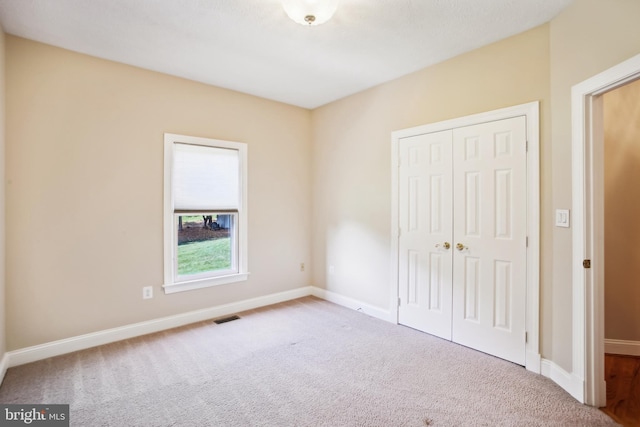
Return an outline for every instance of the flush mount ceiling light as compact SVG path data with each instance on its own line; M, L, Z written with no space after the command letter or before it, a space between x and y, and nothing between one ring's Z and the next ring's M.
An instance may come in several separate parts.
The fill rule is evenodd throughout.
M319 25L329 20L336 11L338 0L282 0L282 4L287 15L295 22L306 26Z

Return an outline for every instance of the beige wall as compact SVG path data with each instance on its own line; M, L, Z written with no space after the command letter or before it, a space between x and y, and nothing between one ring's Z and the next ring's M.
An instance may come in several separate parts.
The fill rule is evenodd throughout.
M8 350L292 289L310 284L309 272L300 272L300 262L310 262L310 111L75 53L7 35L7 328ZM249 268L251 275L247 282L167 295L161 289L163 274L163 132L192 135L245 142L249 144ZM154 286L155 298L142 301L142 286Z
M312 115L313 131L313 284L384 309L390 309L391 211L391 131L539 100L541 105L542 210L548 212L551 200L550 173L549 31L545 25L342 100L314 110ZM542 271L551 271L551 259L544 250L550 247L548 214L542 221L543 246ZM543 274L542 293L549 292L549 276ZM551 341L551 329L543 330L543 340ZM545 305L543 315L549 309Z
M640 14L640 3L636 0L576 0L567 9L551 22L551 63L552 154L552 174L553 186L552 209L571 209L571 87L635 55L640 53L640 26L637 21ZM545 307L552 306L543 320L543 330L553 329L551 347L546 348L546 356L565 369L571 372L571 323L572 319L571 300L572 261L571 238L571 229L554 228L552 235L554 257L550 292L545 297ZM543 215L552 216L554 211L545 211Z
M621 340L640 341L640 245L640 189L638 185L640 181L640 80L604 94L605 179L605 338Z
M0 26L0 176L2 180L0 187L0 360L6 351L6 338L5 317L6 312L5 295L5 187L4 183L5 179L5 35L3 30Z

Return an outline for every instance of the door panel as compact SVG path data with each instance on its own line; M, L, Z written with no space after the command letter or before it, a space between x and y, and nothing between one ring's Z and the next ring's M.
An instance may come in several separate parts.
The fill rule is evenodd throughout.
M400 141L399 205L400 229L399 248L400 252L399 279L399 294L401 302L399 309L399 323L421 330L446 339L451 339L452 249L445 249L445 242L451 245L452 229L452 177L451 173L452 137L451 131L405 138Z
M526 243L526 125L524 116L439 132L400 139L399 198L399 323L403 324L520 364L525 365Z
M479 317L478 311L479 305L479 279L479 263L480 259L468 256L464 260L465 264L464 268L465 274L464 279L464 320L478 323Z
M454 241L462 246L454 251L452 340L459 343L522 365L525 361L526 248L526 125L524 117L509 119L456 129L453 131L454 197Z

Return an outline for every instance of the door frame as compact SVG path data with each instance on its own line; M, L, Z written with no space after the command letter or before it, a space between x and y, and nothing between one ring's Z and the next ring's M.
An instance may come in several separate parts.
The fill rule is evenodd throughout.
M573 395L583 403L594 406L606 406L606 383L604 377L604 285L604 158L603 103L601 95L640 78L640 54L572 87L572 208L573 212L572 261L572 373L578 384ZM583 268L583 260L591 260L591 268Z
M540 160L539 101L528 103L491 111L395 131L391 134L391 160L392 172L391 187L392 191L391 210L391 277L390 296L391 318L398 322L399 280L399 161L399 148L401 139L414 136L507 119L525 115L527 127L526 131L528 148L527 157L527 229L528 243L527 252L526 305L525 321L527 336L525 347L526 369L537 373L541 373L541 359L539 351L539 288L540 266Z

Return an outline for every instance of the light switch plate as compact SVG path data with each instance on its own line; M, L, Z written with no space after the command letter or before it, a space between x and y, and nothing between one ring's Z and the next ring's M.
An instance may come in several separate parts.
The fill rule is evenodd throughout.
M569 228L570 226L570 212L569 210L557 209L556 212L556 222L555 222L557 227L562 227Z

